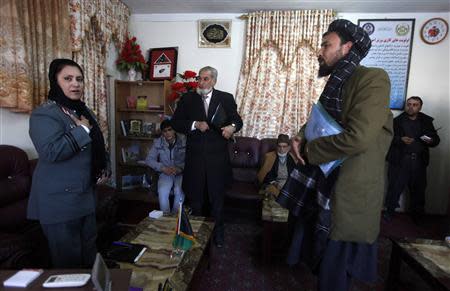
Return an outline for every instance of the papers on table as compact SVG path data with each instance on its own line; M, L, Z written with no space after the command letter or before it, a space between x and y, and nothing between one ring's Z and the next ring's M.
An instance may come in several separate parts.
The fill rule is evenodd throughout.
M41 268L36 270L23 270L19 271L9 278L2 283L6 287L20 287L24 288L26 287L44 272Z

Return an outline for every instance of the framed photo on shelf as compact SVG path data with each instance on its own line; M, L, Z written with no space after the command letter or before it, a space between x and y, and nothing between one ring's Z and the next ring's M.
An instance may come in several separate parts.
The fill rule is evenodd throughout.
M178 47L167 47L165 48L156 48L150 49L149 54L149 59L148 63L149 67L149 79L153 81L170 80L174 78L176 74L177 65L177 61Z
M198 20L198 46L201 48L231 48L231 32L232 20Z
M140 156L139 154L140 152L140 148L139 144L134 144L134 143L126 147L122 147L121 149L122 161L125 163L135 163L139 160Z
M142 120L136 119L131 119L129 122L129 134L132 135L137 136L141 134L142 128Z
M143 122L142 127L142 131L144 136L151 136L156 133L156 124L152 122Z

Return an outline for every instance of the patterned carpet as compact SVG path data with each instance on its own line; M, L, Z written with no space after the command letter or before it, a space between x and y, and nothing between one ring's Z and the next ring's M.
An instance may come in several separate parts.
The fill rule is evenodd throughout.
M286 242L283 246L286 229L281 229L273 236L279 240L278 249L273 255L270 264L262 264L262 240L263 226L259 219L260 213L253 211L244 214L234 208L226 208L225 246L221 250L211 246L208 267L208 260L204 259L199 264L191 284L190 291L238 291L245 290L254 291L291 290L308 291L316 290L317 286L315 277L308 268L302 265L290 267L285 264L285 251L287 247ZM382 222L379 243L378 266L378 280L374 285L368 286L359 282L354 282L351 291L379 291L384 290L384 282L388 273L391 244L388 238L399 238L403 237L416 238L442 239L443 233L449 231L447 218L440 216L428 216L424 218L420 226L414 224L408 215L398 213L390 223ZM122 203L120 211L120 221L124 223L135 224L145 217L153 205L140 202ZM402 265L400 280L401 284L400 291L427 291L432 290L406 264ZM120 238L124 233L120 232L116 234L116 239Z
M206 261L202 261L192 281L191 290L195 291L226 290L230 291L251 290L271 291L276 290L316 290L316 279L309 269L303 265L292 267L287 266L284 262L284 254L280 253L272 259L271 264L263 264L261 252L262 238L262 225L245 223L228 223L226 227L226 242L223 249L211 248L209 269ZM398 215L390 224L382 223L382 234L379 240L379 256L378 264L379 276L376 284L369 286L359 282L354 282L351 289L353 291L384 290L384 283L388 270L391 248L391 244L387 237L410 237L437 238L438 229L436 219L428 218L421 227L413 224L406 215ZM432 290L407 265L403 264L400 279L402 284L400 290L421 291Z

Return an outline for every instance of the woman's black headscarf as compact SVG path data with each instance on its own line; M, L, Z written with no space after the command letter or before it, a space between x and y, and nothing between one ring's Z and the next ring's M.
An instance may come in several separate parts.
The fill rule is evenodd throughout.
M107 164L104 140L102 133L97 122L94 117L83 102L80 100L73 100L67 97L57 82L57 74L66 66L72 66L78 68L83 76L84 77L83 71L77 63L69 59L56 59L51 62L49 69L50 90L47 98L54 101L59 105L75 111L79 116L84 115L92 126L92 128L89 134L92 140L92 163L91 174L95 184L96 179L102 175L102 171L106 169Z

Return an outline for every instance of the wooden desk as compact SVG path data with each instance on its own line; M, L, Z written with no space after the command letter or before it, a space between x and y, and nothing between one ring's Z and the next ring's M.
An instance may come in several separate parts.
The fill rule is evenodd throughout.
M52 275L59 274L82 273L91 273L91 269L70 269L61 270L53 269L51 270L45 270L43 274L42 274L26 288L6 287L3 286L3 281L5 280L17 272L17 270L8 270L0 271L0 291L16 291L20 290L29 291L46 291L53 290L76 291L92 291L94 287L91 280L83 287L69 288L45 288L41 286L47 278ZM122 291L129 290L131 273L131 270L115 269L110 269L112 281L112 291Z
M391 239L392 243L392 250L388 277L386 285L386 290L397 290L398 286L397 285L402 261L406 262L411 268L415 271L431 286L433 286L434 290L450 290L450 249L446 246L444 241L418 239L410 240L406 239L402 240L397 240Z
M167 278L174 291L181 291L187 289L194 273L202 257L209 246L209 243L214 226L213 222L207 220L203 217L190 217L191 224L197 243L187 252L181 257L171 257L173 248L172 241L174 237L176 225L176 216L164 216L157 220L153 219L147 218L140 222L135 229L123 237L121 241L143 244L148 246L149 248L136 264L123 263L119 263L121 268L131 269L133 271L131 279L131 286L142 288L149 291L158 290L158 283L164 283Z

